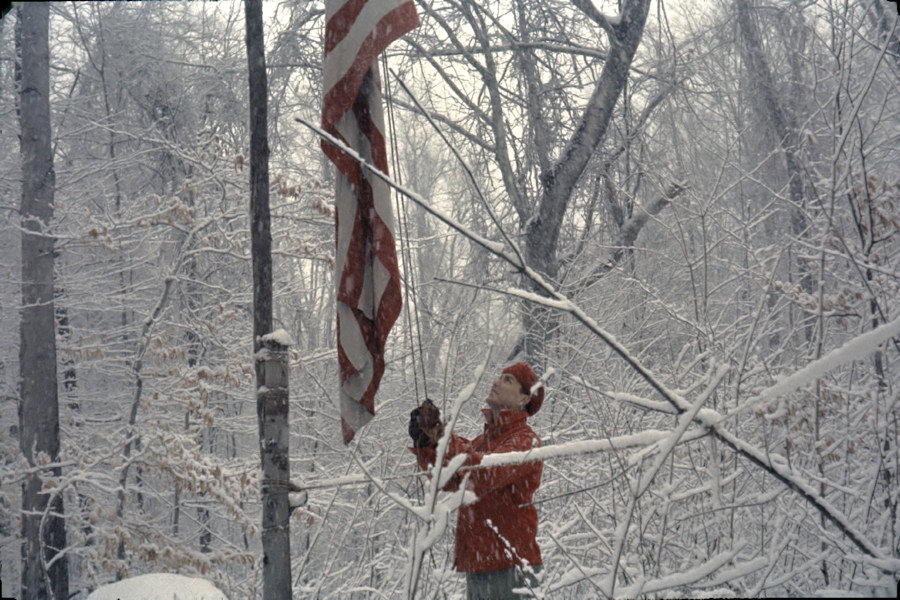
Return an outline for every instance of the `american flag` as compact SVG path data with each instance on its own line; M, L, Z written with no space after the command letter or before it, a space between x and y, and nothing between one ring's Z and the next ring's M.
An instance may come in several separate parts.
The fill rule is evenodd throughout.
M323 151L337 167L335 190L338 358L341 382L339 404L344 444L350 443L355 433L374 416L374 397L384 372L384 351L387 335L402 309L401 290L394 240L390 190L384 182L369 174L333 144L322 141ZM327 0L324 71L323 129L359 153L366 161L387 173L388 167L377 57L390 43L418 25L418 18L412 0Z

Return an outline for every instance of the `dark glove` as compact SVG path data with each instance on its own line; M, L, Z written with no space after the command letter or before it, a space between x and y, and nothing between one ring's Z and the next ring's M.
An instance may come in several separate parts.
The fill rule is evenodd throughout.
M438 441L443 433L443 425L440 420L440 410L435 406L431 400L426 399L421 405L411 411L408 431L415 448L422 448L436 445Z

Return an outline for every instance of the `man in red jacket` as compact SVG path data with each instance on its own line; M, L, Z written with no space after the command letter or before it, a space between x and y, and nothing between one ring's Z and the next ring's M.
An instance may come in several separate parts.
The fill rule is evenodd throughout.
M542 461L468 471L467 488L479 498L473 503L459 508L455 540L454 568L466 574L468 600L520 598L535 596L542 560L536 537L538 520L536 508L530 502L541 481ZM521 362L506 368L492 386L486 401L484 433L470 441L452 432L445 460L460 454L467 454L466 466L478 465L487 454L529 450L541 446L541 440L526 423L526 419L540 409L545 393L529 365ZM421 469L428 469L436 461L436 446L444 430L439 411L429 400L411 412L409 428ZM457 473L443 489L455 492L463 480L463 476Z

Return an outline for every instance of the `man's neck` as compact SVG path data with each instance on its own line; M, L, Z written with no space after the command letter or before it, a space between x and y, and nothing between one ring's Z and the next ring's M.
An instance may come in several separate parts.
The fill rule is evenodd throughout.
M511 412L509 413L517 412L516 409L504 408L498 408L488 407L487 410L483 411L485 416L485 421L487 425L492 426L498 424L500 421L501 416L500 412Z

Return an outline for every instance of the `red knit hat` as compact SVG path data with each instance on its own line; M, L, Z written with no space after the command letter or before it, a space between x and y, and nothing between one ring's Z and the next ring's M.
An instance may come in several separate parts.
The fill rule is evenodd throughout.
M526 404L525 409L529 416L533 415L540 409L544 399L544 389L542 385L533 393L530 392L531 388L540 380L526 362L520 362L504 368L502 373L508 373L514 376L525 391L531 395L530 401Z

